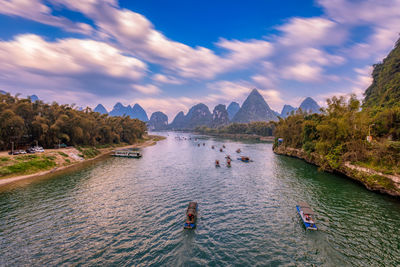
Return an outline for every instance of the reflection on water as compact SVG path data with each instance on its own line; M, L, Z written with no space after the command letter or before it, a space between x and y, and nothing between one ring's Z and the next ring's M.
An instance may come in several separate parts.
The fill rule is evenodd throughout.
M175 133L169 133L169 138L143 150L143 159L111 158L82 170L35 183L0 194L0 266L41 265L133 265L138 266L161 265L179 266L214 265L354 265L358 266L375 265L400 265L400 205L398 200L367 191L360 185L340 176L318 172L317 168L296 159L274 155L271 150L271 144L261 143L247 143L205 138L200 140L207 146L197 147L197 142L175 140ZM296 212L295 205L300 200L307 201L318 214L319 232L306 232ZM199 216L197 230L183 230L185 210L190 200L199 202ZM255 160L251 163L243 163L236 160L236 148L241 148L244 154ZM233 157L232 168L226 168L224 156L228 153ZM227 147L224 153L211 149L211 144L219 148L223 143ZM215 159L221 160L221 168L214 168Z

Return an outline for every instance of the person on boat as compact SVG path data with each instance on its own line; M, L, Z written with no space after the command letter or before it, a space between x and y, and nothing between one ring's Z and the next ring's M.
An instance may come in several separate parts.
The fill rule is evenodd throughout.
M189 224L194 223L194 215L192 214L188 214L187 224L188 223Z

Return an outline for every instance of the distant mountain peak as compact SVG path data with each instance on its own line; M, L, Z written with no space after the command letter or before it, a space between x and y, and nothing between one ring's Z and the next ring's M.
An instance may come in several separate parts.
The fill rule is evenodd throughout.
M227 109L229 120L232 120L233 118L239 110L240 109L240 105L236 102L231 102L228 107Z
M146 122L149 121L146 111L137 103L135 103L131 109L132 111L132 118L136 118L138 119Z
M114 105L114 108L117 108L124 107L122 103L118 102Z
M309 113L320 113L320 107L314 99L310 97L308 97L304 99L299 108L303 111Z
M33 103L39 100L39 97L36 95L34 94L27 97L31 99L31 103L32 101Z
M147 115L145 111L139 104L135 104L132 109L131 105L125 106L119 102L117 102L114 106L112 110L109 114L111 116L128 116L131 118L135 118L145 122L149 121Z
M263 97L258 91L257 89L253 89L249 95L244 102L240 109L233 118L233 122L246 123L256 121L264 121L277 120L277 116L275 114L271 109Z
M225 105L220 104L216 106L215 105L212 116L212 127L216 127L223 126L229 124L229 116Z
M183 111L180 111L175 117L172 122L169 126L169 128L174 130L178 129L182 129L184 128L185 120L185 115Z
M97 112L101 114L108 114L108 112L102 104L99 104L95 107L94 112Z
M285 104L283 108L282 109L280 116L283 118L289 117L287 116L291 115L291 113L296 111L296 107L295 109L293 106Z
M168 116L162 112L158 111L156 112L155 112L151 115L150 119L147 124L149 130L157 131L158 130L166 130L168 126Z

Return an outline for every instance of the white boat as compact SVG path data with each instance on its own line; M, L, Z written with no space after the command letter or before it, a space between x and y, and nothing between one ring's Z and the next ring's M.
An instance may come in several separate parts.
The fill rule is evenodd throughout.
M117 157L121 157L134 158L138 158L142 157L142 154L138 151L122 150L116 150L112 155L112 156Z

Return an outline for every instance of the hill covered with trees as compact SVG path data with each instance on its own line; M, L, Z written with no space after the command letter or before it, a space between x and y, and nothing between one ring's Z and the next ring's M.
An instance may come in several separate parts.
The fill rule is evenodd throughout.
M92 146L99 145L125 143L133 143L142 137L146 131L146 127L145 123L137 119L132 119L128 117L111 117L106 114L94 113L89 107L82 111L75 110L73 105L61 105L55 102L51 104L47 104L39 100L32 102L31 99L23 99L7 94L0 94L0 150L10 149L12 141L17 146L28 146L36 141L41 145L48 148L52 148L60 143L65 143L69 145L88 145Z
M364 107L393 107L395 106L400 107L400 38L396 43L395 47L383 61L382 63L376 64L374 65L374 69L372 73L373 81L371 85L365 92Z
M368 187L395 195L400 195L400 182L393 182L397 180L400 181L400 44L398 40L395 47L383 62L374 66L373 77L373 83L366 91L363 105L354 95L347 99L343 97L334 97L327 100L327 107L319 114L308 114L299 112L279 121L276 125L274 151L278 153L299 157L319 166L324 170L338 171L363 182ZM361 175L356 170L362 168L368 169L369 175Z

